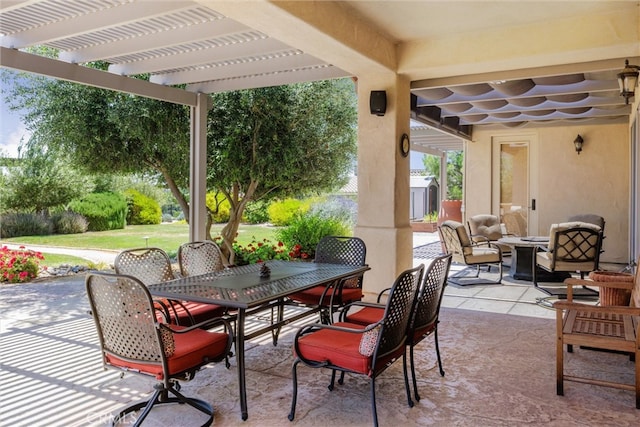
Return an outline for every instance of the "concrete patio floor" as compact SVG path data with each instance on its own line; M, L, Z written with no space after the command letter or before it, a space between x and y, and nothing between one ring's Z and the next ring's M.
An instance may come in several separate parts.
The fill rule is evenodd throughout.
M417 348L419 386L422 398L412 409L407 406L400 361L396 362L376 382L380 425L432 425L507 426L524 425L637 426L640 414L633 405L633 393L581 384L567 383L564 397L555 396L555 312L535 304L536 298L544 296L529 283L510 280L505 273L504 284L463 287L448 286L444 297L440 341L446 376L437 374L433 341L428 339ZM102 369L93 321L86 314L88 308L82 275L21 285L0 285L0 372L3 386L0 392L0 426L107 426L111 414L127 402L144 399L152 390L153 381L129 374L121 378L117 372ZM268 335L252 340L247 347L247 367L249 418L245 423L240 418L234 358L230 370L222 364L210 365L197 374L193 381L182 384L184 394L212 402L216 410L215 426L281 426L372 425L368 379L352 375L332 392L327 391L328 373L321 369L299 368L299 394L296 418L292 424L287 419L291 397L291 339L300 322L287 326L276 348ZM626 356L586 351L577 351L568 357L575 369L589 369L606 378L613 376L632 381L633 365ZM145 425L198 425L193 410L173 406L156 413ZM437 240L437 234L423 233L415 235L414 248ZM268 319L257 317L249 328L263 324ZM413 264L429 261L417 257Z

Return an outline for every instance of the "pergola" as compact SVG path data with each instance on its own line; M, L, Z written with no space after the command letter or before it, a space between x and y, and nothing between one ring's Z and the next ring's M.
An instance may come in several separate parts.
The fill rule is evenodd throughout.
M53 0L1 0L0 5L0 66L190 106L192 114L190 239L202 239L205 234L205 202L206 116L209 93L350 76L357 80L359 119L359 215L355 233L368 242L370 263L377 271L366 284L372 293L387 286L411 261L411 230L409 224L409 163L398 148L401 135L410 132L410 118L421 124L412 132L411 149L436 154L473 140L473 128L545 126L560 123L630 123L637 114L637 96L629 106L619 94L616 78L627 57L631 63L640 63L640 11L636 1L477 2L421 1L205 1L83 0L64 2ZM388 103L384 117L369 112L370 92L385 90ZM60 50L59 59L47 59L19 50L40 44ZM99 59L111 64L107 73L85 67L81 64ZM143 72L151 75L149 82L128 78ZM185 91L172 86L186 84Z

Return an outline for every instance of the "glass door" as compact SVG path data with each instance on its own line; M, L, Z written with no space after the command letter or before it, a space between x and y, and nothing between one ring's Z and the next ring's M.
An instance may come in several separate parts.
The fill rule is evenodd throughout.
M532 192L530 176L530 149L533 136L502 136L493 138L493 190L492 205L494 214L498 214L505 225L508 233L523 236L536 234L538 228L533 225L538 221L531 216L535 214L535 199L531 197Z

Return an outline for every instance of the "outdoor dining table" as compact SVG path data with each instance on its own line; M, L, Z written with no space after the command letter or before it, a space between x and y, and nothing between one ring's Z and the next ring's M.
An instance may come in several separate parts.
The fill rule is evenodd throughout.
M150 293L154 296L205 303L216 304L237 310L235 337L236 354L240 401L242 420L248 419L244 351L244 341L260 334L268 332L296 320L297 316L281 319L246 336L244 331L246 315L260 311L275 308L284 303L284 298L294 293L320 285L329 285L339 280L360 275L371 268L367 266L353 266L338 264L327 264L308 262L284 261L268 261L270 272L269 277L261 277L261 263L225 269L219 272L182 278L149 286Z

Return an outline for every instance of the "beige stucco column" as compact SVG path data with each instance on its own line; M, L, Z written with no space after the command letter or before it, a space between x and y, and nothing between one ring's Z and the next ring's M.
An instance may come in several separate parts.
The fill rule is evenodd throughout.
M412 233L409 222L409 157L402 157L399 147L399 142L403 133L409 134L410 94L409 80L400 76L377 75L358 76L358 194L358 219L354 234L363 239L367 246L367 262L372 269L365 274L364 291L368 294L375 294L391 285L399 273L412 266ZM369 99L371 90L386 90L387 104L386 114L382 117L370 114Z

